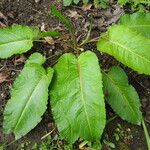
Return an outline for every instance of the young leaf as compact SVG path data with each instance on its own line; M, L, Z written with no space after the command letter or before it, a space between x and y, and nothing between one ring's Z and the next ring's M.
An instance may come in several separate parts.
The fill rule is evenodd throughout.
M120 20L120 24L123 25L128 26L126 27L130 28L147 37L150 38L150 13L146 13L138 12L139 13L135 13L131 15L127 14L123 15Z
M53 70L50 68L47 69L47 72L42 66L42 65L45 61L45 57L38 53L33 53L27 61L25 66L18 77L16 79L13 86L11 93L11 98L8 102L5 108L4 115L3 129L4 133L8 134L12 131L15 135L15 138L18 139L29 132L32 129L41 121L41 117L46 110L47 103L48 97L48 87L51 81L53 73Z
M74 28L72 22L61 14L61 12L57 9L58 8L54 5L51 6L51 11L53 15L59 18L59 19L65 26L68 30L70 34L71 38L71 41L69 41L73 44L74 50L77 46L77 41L76 40Z
M78 4L80 0L74 0L74 3L77 4Z
M38 28L34 27L23 26L19 25L13 25L12 27L4 28L5 29L0 29L0 58L7 58L15 54L20 54L29 50L33 45L33 40L35 39L39 39L39 32Z
M140 4L148 5L149 7L150 3L149 0L118 0L118 4L123 5L127 4L128 3L135 7L138 5L140 6Z
M107 8L109 0L94 0L94 3L95 7L100 7L104 9Z
M112 67L108 73L103 73L104 92L108 94L107 101L111 106L114 111L123 119L126 120L131 123L140 125L141 124L142 116L140 109L140 101L137 93L133 86L129 85L128 82L128 78L124 71L121 68L117 67Z
M63 0L63 5L65 6L69 6L72 2L72 0Z
M63 5L65 6L69 6L73 1L76 5L77 4L82 0L63 0ZM83 3L88 3L90 1L88 0L83 0Z
M83 3L86 4L90 1L88 0L83 0Z
M65 25L68 30L69 30L70 34L74 34L74 28L70 20L69 20L61 14L61 12L57 9L58 8L54 5L51 6L51 11L53 15L59 18L61 22Z
M109 30L106 36L101 39L100 40L97 44L97 49L103 52L105 52L113 56L118 60L129 67L136 71L137 71L142 74L142 73L150 75L150 39L147 38L139 34L134 31L130 30L129 28L122 25L113 25Z
M62 34L56 31L50 31L46 32L41 32L41 37L45 37L49 36L54 37L61 37L62 35Z
M63 137L67 140L72 143L80 137L86 140L94 141L100 137L102 133L105 126L105 107L102 88L102 79L100 70L97 57L94 53L88 51L83 53L77 58L72 53L65 54L60 58L58 63L54 66L55 74L50 94L51 98L51 102L52 112L59 131Z
M130 2L130 0L118 0L118 4L122 6L125 5L125 4Z
M105 9L106 8L108 4L108 0L93 0L93 2L96 8L97 7L101 7ZM80 2L84 3L85 4L86 4L90 1L88 0L63 0L63 4L64 6L68 6L72 4L72 3L77 4Z

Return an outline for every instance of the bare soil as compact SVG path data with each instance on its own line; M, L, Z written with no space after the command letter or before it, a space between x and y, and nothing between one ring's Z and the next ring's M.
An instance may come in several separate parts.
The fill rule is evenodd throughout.
M80 6L63 7L61 2L58 0L40 0L38 3L33 0L0 0L0 27L8 26L13 24L34 25L39 27L40 29L48 31L49 30L56 29L62 32L66 33L66 30L60 22L54 17L50 14L50 7L52 3L56 5L62 13L70 18L74 24L76 30L76 34L79 40L86 36L88 31L89 23L89 17L91 16L94 18L93 27L91 38L97 37L103 32L107 30L107 27L114 23L116 23L121 15L125 12L131 12L129 7L122 8L112 1L106 10L98 9L94 8L93 6L89 8L88 7L84 8L81 4ZM30 141L31 145L35 143L40 143L42 142L41 138L47 133L54 130L51 135L55 137L58 133L56 129L54 131L55 125L50 111L50 107L48 104L48 109L44 115L42 120L37 127L24 137L19 140L14 142L14 135L4 135L2 131L3 112L5 105L10 97L10 90L13 82L19 73L22 69L25 61L31 53L35 52L39 52L49 58L45 65L46 66L52 66L56 63L58 58L60 54L70 51L64 46L60 43L56 43L50 44L40 42L42 43L34 43L34 47L28 52L22 55L13 56L8 59L0 59L0 144L6 145L6 149L13 150L20 149L20 144ZM141 150L147 150L146 142L142 128L143 127L132 125L124 121L118 117L107 125L103 137L106 139L116 144L116 150L127 150L125 149L134 150L132 149ZM139 94L141 101L142 105L141 109L145 118L146 124L150 131L150 76L139 75L128 68L122 65L129 77L130 83L135 87ZM119 63L111 57L107 55L102 55L98 52L96 52L96 48L94 44L88 44L83 48L89 49L95 52L99 58L102 68L107 69L111 66ZM108 106L108 118L114 115L113 111ZM117 141L114 135L119 134L119 140ZM109 149L108 145L104 145L102 149ZM74 145L74 149L78 149L78 143ZM64 141L60 142L59 141L63 148ZM28 145L25 149L30 149ZM60 147L55 149L64 149Z

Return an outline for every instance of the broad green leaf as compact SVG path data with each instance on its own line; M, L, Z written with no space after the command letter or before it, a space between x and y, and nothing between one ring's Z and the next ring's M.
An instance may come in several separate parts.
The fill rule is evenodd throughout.
M123 15L120 20L120 24L123 25L124 25L136 31L149 38L150 38L150 13L145 13L137 12L139 13L135 13L131 15L127 14Z
M50 94L51 98L51 104L53 116L57 125L59 131L63 137L72 143L80 137L86 140L93 141L100 138L101 135L105 126L105 107L102 88L102 79L100 70L97 57L94 53L88 51L81 54L78 58L72 54L68 53L63 55L59 60L57 64L54 66L55 74Z
M29 50L33 45L33 40L35 39L39 39L40 37L39 31L38 28L34 27L23 26L19 25L13 25L12 27L4 28L0 29L0 58L7 58L15 54L20 54Z
M140 101L137 93L133 86L129 85L128 80L128 78L124 71L121 68L117 67L112 67L108 73L103 73L104 92L107 94L107 98L106 96L107 101L111 106L114 111L123 119L126 120L131 123L140 125L141 124L142 116L140 109Z
M118 60L129 67L136 71L137 71L142 74L142 73L150 75L150 39L147 38L139 34L134 31L130 30L129 28L122 25L115 25L111 27L110 28L107 34L102 38L100 40L97 44L97 49L103 52L105 52L113 56Z
M15 134L15 138L18 139L29 132L32 129L41 121L41 117L46 110L47 106L48 94L48 87L51 81L52 76L53 74L53 70L49 67L46 71L42 66L42 65L45 61L45 57L38 53L33 53L27 61L25 66L18 77L16 79L13 86L11 93L11 97L7 104L5 108L4 115L3 129L4 133L8 134L12 132Z

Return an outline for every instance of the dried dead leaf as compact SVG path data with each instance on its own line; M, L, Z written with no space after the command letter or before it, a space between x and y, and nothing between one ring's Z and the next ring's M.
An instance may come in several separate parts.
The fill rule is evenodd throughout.
M41 26L41 31L45 31L45 23L43 22Z
M22 55L21 54L19 58L15 58L15 62L14 63L16 64L25 62L26 58L23 54Z
M90 10L92 6L92 4L85 4L82 6L82 10L85 11Z
M79 149L82 150L89 150L84 146L89 142L87 141L83 141L83 142L79 144Z
M0 27L7 27L5 26L9 24L8 23L7 19L4 15L4 14L0 12L0 19L3 19L5 21L1 22L0 20Z
M7 19L0 11L0 18L5 19L3 20L7 20Z
M75 11L69 10L69 15L68 16L75 19L75 20L79 18L79 17L83 17L76 12L78 11Z
M9 78L10 72L6 71L2 71L4 72L0 72L0 84L6 81L7 81L8 76Z
M6 25L0 21L0 28L6 27Z
M44 37L45 41L49 44L53 45L55 42L52 37Z
M52 45L55 43L52 37L44 37L45 41L49 44L53 44ZM43 22L41 26L41 31L43 32L47 31L45 29L45 23Z

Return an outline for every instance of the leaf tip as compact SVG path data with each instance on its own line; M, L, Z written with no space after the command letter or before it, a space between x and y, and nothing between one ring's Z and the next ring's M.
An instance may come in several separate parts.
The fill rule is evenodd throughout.
M31 54L28 60L27 59L26 64L35 63L42 65L46 60L45 56L42 55L42 54L35 52L37 53L33 53L32 56Z

